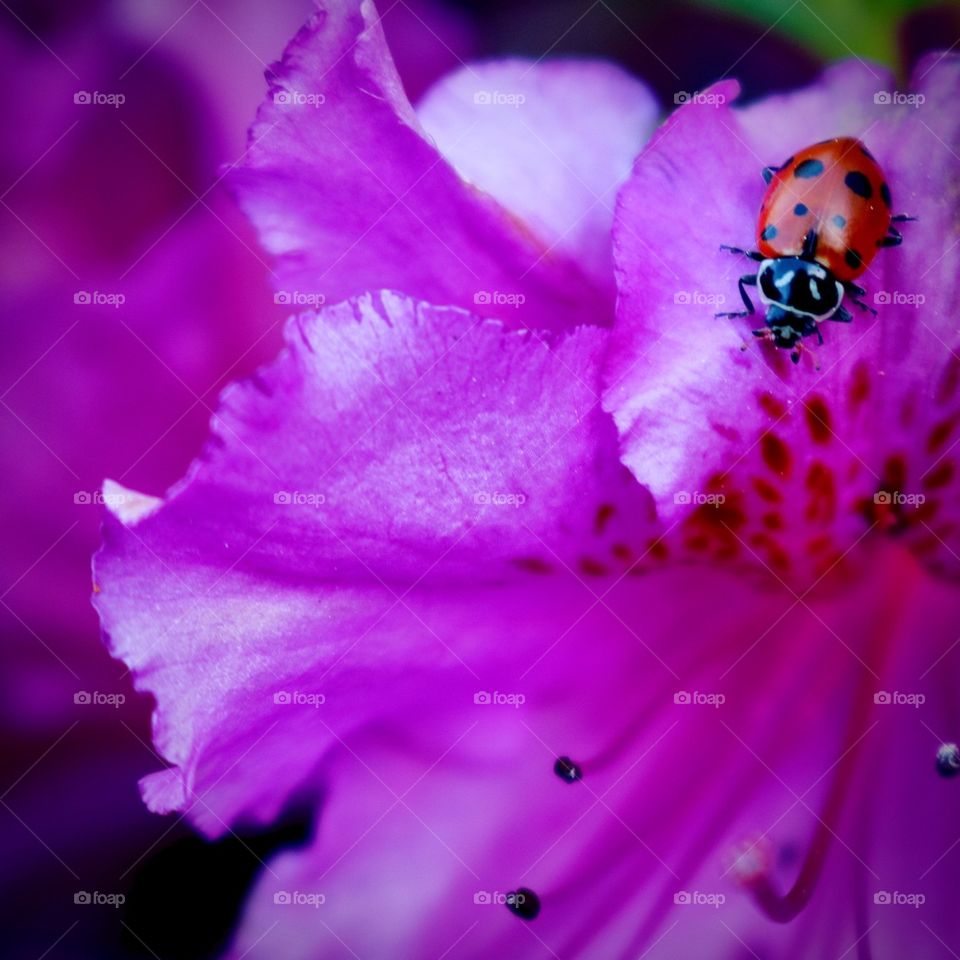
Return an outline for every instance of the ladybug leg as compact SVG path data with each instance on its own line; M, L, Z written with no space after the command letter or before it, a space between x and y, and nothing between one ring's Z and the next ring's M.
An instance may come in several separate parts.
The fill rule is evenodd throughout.
M765 183L768 184L772 181L774 175L782 170L786 164L779 166L767 166L762 169L761 174Z
M894 223L900 223L914 221L918 220L914 216L902 214L891 217L891 224L888 228L888 235L877 242L877 246L883 248L899 246L902 242L903 238L899 231L892 225Z
M721 245L719 249L736 254L744 255L757 262L761 262L766 258L758 251L749 251L742 248L726 245Z
M903 242L903 238L901 234L896 228L891 225L888 229L888 235L877 241L878 248L886 248L898 246Z
M878 311L867 304L858 299L853 299L852 302L861 310L866 312L870 312L874 317L878 316Z
M849 323L853 321L853 316L842 304L829 319L836 322Z
M724 312L715 313L715 317L744 317L755 313L755 308L745 288L747 286L757 286L757 274L747 274L738 279L738 289L746 310L742 311Z
M794 364L799 364L801 356L805 353L810 356L814 367L815 371L819 372L821 368L820 364L806 345L800 341L795 344L791 354L791 359ZM820 342L823 342L821 337Z
M845 290L851 295L851 302L862 311L870 312L874 316L878 316L877 310L871 307L860 299L866 294L866 290L858 285L848 281L844 286Z

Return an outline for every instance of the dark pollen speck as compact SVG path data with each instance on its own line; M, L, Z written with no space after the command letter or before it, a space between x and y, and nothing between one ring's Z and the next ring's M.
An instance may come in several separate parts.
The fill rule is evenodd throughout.
M575 783L582 779L582 771L578 764L577 764L568 757L562 756L556 760L554 767L555 774L562 780L568 783Z
M517 916L526 920L533 920L539 915L541 904L538 896L530 889L521 887L506 896L506 907Z
M936 757L936 765L938 773L945 778L954 778L960 771L960 750L956 743L944 743L939 747Z

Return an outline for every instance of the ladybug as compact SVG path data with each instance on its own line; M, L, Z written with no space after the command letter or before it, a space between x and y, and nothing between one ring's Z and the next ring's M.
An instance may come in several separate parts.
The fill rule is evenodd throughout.
M746 256L760 264L757 273L741 277L737 285L746 310L716 314L722 317L746 317L756 312L745 287L755 285L766 312L765 327L753 331L753 335L790 351L794 363L799 362L803 338L814 335L823 343L819 325L825 319L848 323L854 318L842 303L845 292L859 309L877 313L860 299L867 291L854 282L870 265L879 248L899 245L903 238L893 224L915 219L906 215L891 216L891 193L881 168L869 150L858 139L843 137L820 142L794 154L780 166L762 170L767 187L758 218L756 252L723 245L722 249Z

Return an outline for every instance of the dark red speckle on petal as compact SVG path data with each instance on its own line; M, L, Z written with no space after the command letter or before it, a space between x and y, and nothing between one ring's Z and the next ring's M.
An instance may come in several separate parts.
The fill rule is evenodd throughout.
M621 543L616 543L611 546L611 554L617 559L623 562L629 562L633 556L633 552L628 545Z
M945 460L931 471L927 473L922 482L927 489L938 489L947 485L953 480L955 473L955 468L954 463L950 460Z
M870 379L868 369L866 363L861 360L855 366L852 372L849 389L849 397L851 406L855 408L859 406L868 398L870 391Z
M960 359L955 355L951 355L946 363L935 393L935 401L941 405L947 403L955 394L960 381Z
M927 448L930 453L936 453L941 449L950 437L954 430L956 425L956 418L952 417L934 426L929 435L927 441Z
M598 536L603 534L609 522L615 514L616 510L612 504L604 503L599 506L595 515L594 526L595 532Z
M829 409L824 399L819 396L812 396L805 401L804 408L806 423L812 439L815 443L823 445L829 442L833 434Z
M764 461L771 470L782 476L789 473L791 463L790 452L784 441L774 434L769 432L762 435L760 440L761 454Z
M581 572L587 576L596 577L606 576L610 569L604 564L588 556L580 557L578 565Z
M759 477L754 477L752 482L755 490L760 497L767 502L772 503L777 503L781 501L782 497L778 488L764 479Z
M806 479L806 486L811 495L805 511L806 519L812 523L830 523L834 519L836 511L836 485L833 472L822 463L816 462L810 466Z
M780 419L786 415L787 409L781 401L769 392L763 392L758 397L758 403L761 408L773 418Z

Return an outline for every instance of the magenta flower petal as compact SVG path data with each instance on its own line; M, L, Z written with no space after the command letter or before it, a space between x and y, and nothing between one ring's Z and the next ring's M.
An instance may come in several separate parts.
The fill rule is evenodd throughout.
M550 251L576 261L594 283L601 298L612 302L614 293L610 237L616 193L629 174L634 159L654 129L659 108L646 86L607 62L559 61L536 64L517 60L466 66L436 84L418 107L417 114L426 131L464 179L488 193L525 222Z
M802 580L827 570L870 531L900 535L934 565L956 566L960 530L954 515L956 473L950 449L958 421L957 362L953 355L957 253L944 238L957 211L952 191L960 164L949 144L957 140L956 98L960 90L957 58L921 65L916 91L926 98L920 107L864 99L871 84L859 66L832 70L821 90L779 100L782 122L763 104L741 112L729 105L734 91L728 84L713 91L727 102L702 101L680 108L643 152L621 197L614 239L621 294L604 401L620 428L624 461L653 492L662 515L677 523L678 549L697 555L722 555ZM752 248L763 187L760 167L781 162L811 139L802 123L794 134L785 114L796 102L801 118L818 112L831 120L816 131L859 132L886 171L896 209L919 215L919 222L904 224L904 246L880 252L862 280L880 318L858 312L852 324L824 324L825 345L815 352L822 369L791 366L782 350L775 356L749 335L763 318L716 319L715 311L740 309L736 278L750 272L750 261L718 249L723 243ZM722 511L705 502L718 495L725 498Z
M321 693L345 705L338 726L361 721L375 701L394 712L422 692L423 677L409 672L411 660L444 674L487 656L509 658L514 647L489 635L493 627L468 622L452 637L444 618L463 620L478 587L519 578L524 584L568 566L590 576L625 568L647 548L653 519L649 499L617 461L614 431L599 409L597 366L606 335L585 329L550 347L526 334L505 335L499 325L450 309L431 308L389 293L363 298L290 323L286 356L255 379L228 391L205 456L163 506L138 500L133 514L109 519L97 564L98 608L114 649L158 700L156 745L175 768L145 782L145 796L155 810L188 808L201 828L214 835L242 813L264 821L276 812L329 746L321 713L305 750L302 711L278 711L273 694L294 690ZM433 597L427 585L447 584L452 598ZM404 597L418 583L425 596L414 607ZM366 686L372 682L388 684L390 697Z
M548 234L522 222L526 208L512 212L464 180L428 137L403 92L372 4L354 0L320 10L290 45L252 131L247 163L233 175L241 203L258 227L264 244L277 258L277 287L294 302L297 295L333 302L369 289L394 288L426 301L474 308L517 325L556 330L587 322L610 323L613 300L598 296L592 272L606 255L601 249L580 266L578 248L555 244L560 220L553 215ZM625 141L632 144L650 126L645 98L642 129L624 134L607 123L581 124L591 157L610 150L614 172L623 166ZM565 228L578 237L583 188L577 183ZM546 109L532 128L542 135L549 129ZM548 185L556 175L555 159L542 172ZM503 109L494 112L507 125L504 136L511 137L511 124ZM628 82L619 77L618 102L623 104ZM563 156L570 150L566 140L549 148ZM546 68L529 65L531 85ZM609 82L598 92L597 110L610 89ZM598 68L586 65L581 68L592 81ZM623 115L625 124L638 116L634 107ZM490 151L507 163L502 147ZM608 197L610 183L596 186Z
M737 118L749 133L749 143L756 152L761 167L781 162L787 155L776 159L787 143L800 147L838 136L865 136L872 123L883 115L875 109L877 95L890 94L896 90L896 83L888 68L859 60L848 60L829 66L816 85L791 92L771 95L737 110Z
M438 696L426 673L420 706L339 736L324 759L322 816L313 847L281 856L263 874L231 956L308 958L347 948L361 956L428 955L581 956L690 956L696 943L748 942L761 956L790 958L815 949L840 954L876 920L872 957L887 957L929 936L921 919L950 940L950 893L959 865L941 854L955 841L949 782L933 772L938 738L953 721L930 673L931 651L949 643L959 604L954 591L933 583L908 557L881 551L865 577L819 593L803 608L785 591L757 595L732 576L710 571L697 580L699 604L677 604L690 582L689 572L675 569L615 587L587 617L576 613L589 602L571 577L546 605L539 588L493 589L458 630L482 629L512 637L513 664L485 659L483 679L528 694L520 707L471 704L455 697ZM536 894L542 910L529 928L510 913L502 898L520 886ZM546 658L528 671L529 636L575 621ZM896 890L924 894L929 912L893 911L873 895ZM555 756L567 751L582 764L584 780L565 785L549 771ZM920 709L882 700L889 691L927 691ZM720 898L720 910L684 900L685 894ZM921 653L908 640L922 630L930 642ZM643 623L642 645L625 625ZM936 671L956 668L952 654ZM679 646L678 635L698 642Z
M860 952L884 960L915 953L917 943L955 943L951 899L958 877L950 742L956 740L957 590L935 581L906 549L877 539L847 567L837 560L882 527L934 562L954 535L939 491L952 492L953 474L935 460L950 451L955 375L898 296L885 320L832 329L820 374L738 346L744 329L711 315L743 269L717 245L750 244L761 187L758 168L793 151L787 118L863 133L920 222L909 226L927 261L880 253L870 288L895 292L924 270L936 279L928 322L948 343L956 264L951 247L932 260L930 229L951 233L956 169L947 150L920 164L916 144L955 143L956 63L921 66L930 115L863 98L870 68L837 67L818 89L738 112L731 83L679 110L639 159L619 204L614 246L621 295L616 331L507 332L522 321L570 327L590 304L603 322L601 224L561 162L539 153L546 197L535 204L455 145L437 154L398 88L369 3L320 13L291 48L241 188L279 258L282 285L321 297L320 271L336 274L342 292L375 276L463 305L485 291L523 293L532 311L499 323L395 293L368 294L289 323L286 351L276 364L227 392L205 455L164 501L107 488L114 506L96 564L97 606L113 649L156 700L155 744L171 766L142 782L151 809L181 810L210 837L244 821L269 821L295 798L309 797L317 811L315 837L264 866L231 957L669 957L727 953L791 958ZM468 131L449 111L471 103L463 74L439 88L423 113L439 141ZM543 99L529 129L555 138L566 166L578 167L547 106L573 66L529 74ZM911 512L873 495L908 491L923 468L932 510ZM511 114L504 141L525 176L536 153ZM527 252L557 248L524 275L537 289L503 286ZM929 912L885 911L884 891L928 897ZM623 157L620 149L583 172L591 193ZM768 568L780 579L757 591L741 568ZM610 362L606 400L622 436L597 404L603 362ZM692 896L724 897L725 911L698 910ZM801 595L790 584L816 575L819 583ZM563 211L590 229L563 231ZM506 79L511 64L481 68Z

